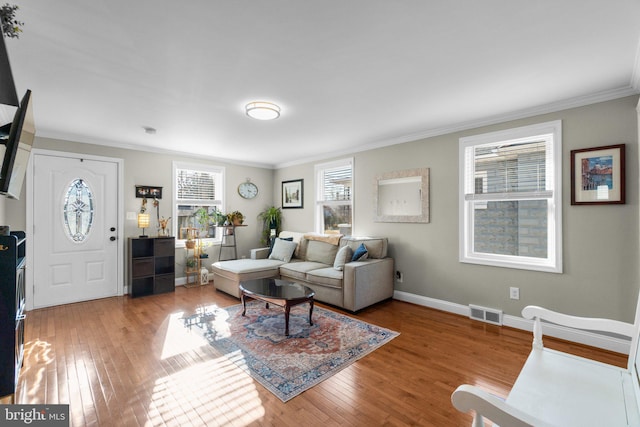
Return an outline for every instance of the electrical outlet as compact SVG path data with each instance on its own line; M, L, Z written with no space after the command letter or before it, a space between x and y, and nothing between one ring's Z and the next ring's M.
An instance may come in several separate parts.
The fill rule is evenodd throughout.
M402 283L403 281L403 275L400 271L396 271L395 277L396 275L396 280L398 283Z
M519 288L517 287L510 287L510 298L513 300L519 300Z

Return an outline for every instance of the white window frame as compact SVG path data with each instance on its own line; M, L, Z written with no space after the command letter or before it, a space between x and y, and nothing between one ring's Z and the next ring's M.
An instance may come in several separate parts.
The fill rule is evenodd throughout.
M459 262L558 273L563 273L562 250L562 125L560 120L505 130L460 138L459 144ZM474 201L523 200L547 199L547 258L541 258L474 252ZM485 194L473 195L466 192L476 177L474 159L467 154L469 150L480 145L511 144L541 137L545 138L548 142L547 162L553 163L546 165L546 191L509 194L505 199L504 192L497 195Z
M355 215L354 206L354 200L355 196L354 191L355 180L354 159L351 157L315 165L314 169L315 173L315 186L316 190L315 195L315 210L314 217L315 231L321 233L325 232L323 206L325 205L334 206L347 205L351 205L351 233L354 233L354 219ZM349 201L324 201L324 174L326 170L349 165L351 168L351 192Z
M203 205L218 206L221 211L225 213L225 168L221 166L184 162L180 162L174 161L172 171L173 198L172 211L172 216L175 220L172 223L173 232L176 237L176 247L184 247L186 239L180 239L178 227L178 216L177 205ZM177 170L186 169L207 172L215 174L220 174L220 192L216 191L216 195L221 197L215 201L194 199L178 199L177 178ZM214 243L219 243L222 238L222 233L216 233L216 238L207 238L201 239L205 242Z

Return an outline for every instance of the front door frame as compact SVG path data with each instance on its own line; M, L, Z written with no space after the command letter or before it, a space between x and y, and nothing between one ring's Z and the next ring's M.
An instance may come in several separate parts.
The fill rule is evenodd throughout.
M34 177L33 157L36 155L44 155L62 157L76 159L86 159L100 161L109 161L117 164L117 238L118 242L117 247L117 271L116 275L117 285L117 295L120 296L124 295L124 214L123 205L124 160L120 158L116 158L101 156L43 149L32 149L32 155L27 167L26 180L26 236L27 240L26 253L26 278L25 276L26 310L33 310L34 285L33 272L33 227L34 217L33 213Z

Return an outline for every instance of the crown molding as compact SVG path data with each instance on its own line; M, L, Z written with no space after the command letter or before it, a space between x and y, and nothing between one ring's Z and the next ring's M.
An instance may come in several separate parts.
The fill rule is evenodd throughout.
M78 135L70 134L64 132L46 131L38 131L36 137L65 141L83 144L90 144L98 146L155 153L157 154L176 155L191 158L203 159L241 166L255 167L266 169L274 169L274 165L264 163L240 161L219 157L210 156L200 153L180 151L131 143L120 142L104 139L100 139L88 137L82 137Z
M385 140L376 141L345 150L333 152L329 155L322 155L274 165L277 170L283 168L345 155L419 140L449 134L530 117L571 109L639 94L640 90L640 82L638 82L638 88L627 86L573 98L556 102L524 109L501 115L493 116L471 121L462 122L448 126L444 126ZM640 69L637 75L640 79Z

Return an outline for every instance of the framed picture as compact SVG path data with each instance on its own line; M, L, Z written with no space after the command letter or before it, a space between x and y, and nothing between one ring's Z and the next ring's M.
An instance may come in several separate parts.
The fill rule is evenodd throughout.
M135 190L136 198L149 198L162 199L162 187L152 186L140 186L136 185Z
M575 150L571 150L571 205L620 204L625 204L625 144L606 146Z
M296 180L284 181L282 183L282 208L303 208L303 179Z

